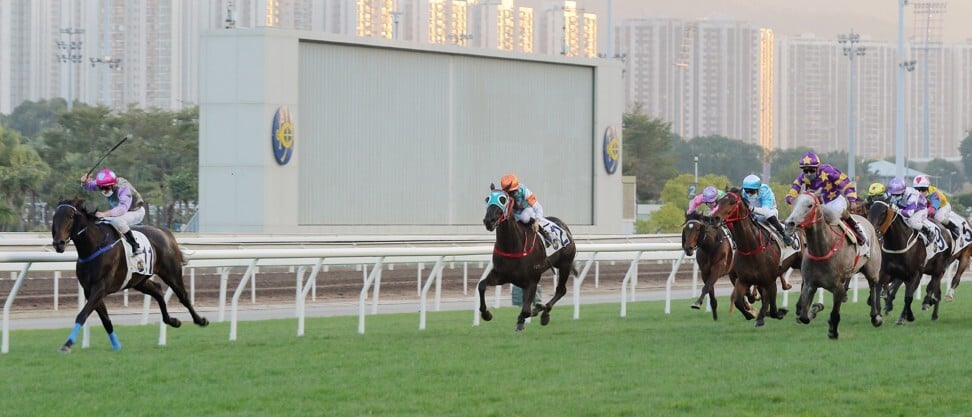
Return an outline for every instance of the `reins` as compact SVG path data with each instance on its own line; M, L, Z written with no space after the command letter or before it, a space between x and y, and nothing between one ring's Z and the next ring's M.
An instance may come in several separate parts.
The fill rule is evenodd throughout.
M500 249L498 239L494 244L493 253L502 257L515 259L524 257L533 252L537 238L537 233L533 233L533 237L531 240L527 231L524 231L524 246L522 252L507 252ZM504 207L499 204L490 203L502 208L501 214L497 224L498 225L510 220L514 221L512 211L514 200L509 194L506 194L507 199L507 203ZM512 226L515 232L517 227L514 223Z
M766 239L762 230L754 224L759 241L756 248L750 251L745 251L738 247L738 241L737 244L737 254L747 256L758 254L770 246L772 239ZM750 217L740 213L741 199L737 194L731 192L726 194L726 196L732 196L736 202L733 210L724 221L730 228L734 229L734 224L740 220L748 218Z
M100 247L91 254L86 257L78 259L77 264L83 264L92 261L106 252L112 249L121 241L121 236L118 239L110 243L104 245ZM75 240L83 233L87 230L88 226L84 226L76 232L71 232L68 236L68 240ZM56 209L59 209L63 207L67 207L73 209L72 220L74 217L81 216L79 210L74 206L70 204L59 204ZM106 242L108 235L105 233Z
M815 224L820 223L824 220L824 215L820 207L821 203L815 194L805 192L804 194L810 197L814 203L808 216L805 216L803 220L799 223L798 227L806 230ZM814 261L825 261L832 257L843 247L844 241L842 234L837 232L833 226L826 225L829 230L836 238L832 247L824 255L818 256L811 254L809 244L806 253L807 258Z
M878 229L885 236L896 218L900 215L898 211L884 201L878 201L874 204L881 204L887 207L884 219ZM912 249L918 240L918 233L912 229L911 235L908 238L906 246L902 249L890 249L886 248L886 238L882 243L881 248L882 252L893 254L901 254L906 253Z

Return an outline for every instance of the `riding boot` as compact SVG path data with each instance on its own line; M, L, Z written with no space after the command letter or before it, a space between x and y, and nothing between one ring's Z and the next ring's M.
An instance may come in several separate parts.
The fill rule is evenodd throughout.
M132 255L136 254L141 253L141 249L135 239L131 230L128 230L124 235L126 239L132 248Z
M852 226L852 230L855 232L855 236L858 241L858 245L865 245L867 242L863 230L860 225L856 220L849 216L846 220L848 224Z
M950 222L946 227L949 231L951 234L953 238L953 240L958 240L960 236L961 232L959 224L958 226L955 222Z
M921 237L924 242L925 246L928 246L934 239L934 231L926 225L922 225L920 233Z
M776 216L767 218L767 222L774 227L774 228L782 238L785 245L792 247L794 246L793 238L785 233L784 229L782 225Z

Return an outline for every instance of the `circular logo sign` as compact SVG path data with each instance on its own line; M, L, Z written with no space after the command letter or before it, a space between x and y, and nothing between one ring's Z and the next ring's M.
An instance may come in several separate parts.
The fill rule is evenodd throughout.
M608 174L614 174L617 170L621 154L621 145L614 128L610 126L608 126L604 134L603 145L603 157L605 169Z
M279 165L286 165L292 156L295 136L294 129L289 111L285 106L280 106L274 115L271 136L271 141L275 159Z

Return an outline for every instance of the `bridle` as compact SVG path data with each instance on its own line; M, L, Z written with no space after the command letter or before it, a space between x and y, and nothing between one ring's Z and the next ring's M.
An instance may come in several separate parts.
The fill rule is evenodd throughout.
M495 206L500 208L501 212L500 216L496 223L497 226L502 223L512 219L513 217L512 212L514 200L505 190L494 190L486 200L487 206ZM524 231L524 247L522 251L518 252L507 252L502 250L497 246L498 242L494 243L493 253L506 258L522 258L532 253L535 247L537 239L537 234L533 232L533 239L530 238L529 232Z
M721 198L723 199L731 197L735 200L734 207L728 214L724 221L730 228L734 229L734 224L740 220L746 219L750 217L748 214L742 214L741 206L743 205L741 197L731 191ZM756 248L748 251L744 251L740 248L738 248L739 242L736 242L737 246L737 254L745 256L755 255L761 252L771 245L772 240L765 237L763 232L757 225L756 231L759 241Z
M55 208L55 212L63 207L71 208L73 211L70 216L72 223L71 227L72 231L68 235L65 243L70 240L76 240L78 238L87 230L88 226L84 226L76 232L73 231L75 218L80 215L78 208L70 204L60 204ZM77 263L81 264L89 262L93 260L116 246L122 240L120 238L111 243L100 247L87 257L78 259ZM105 238L109 237L106 233Z
M886 233L895 220L900 214L896 207L884 201L875 201L874 204L882 204L887 208L883 219L877 229L882 235L886 235ZM910 251L918 240L918 234L916 231L912 230L906 245L903 249L888 249L885 247L886 243L886 239L882 241L882 252L894 254L901 254Z

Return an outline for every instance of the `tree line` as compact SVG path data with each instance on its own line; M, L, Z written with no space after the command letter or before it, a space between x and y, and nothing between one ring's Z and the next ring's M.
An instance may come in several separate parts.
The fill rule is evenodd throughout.
M107 201L97 193L86 193L80 186L80 178L110 149L129 133L131 137L94 169L111 168L118 176L128 179L146 200L147 208L145 223L173 229L190 219L198 198L198 107L175 111L154 109L144 110L132 107L121 113L104 106L92 106L77 102L69 112L64 99L56 99L24 102L7 115L0 114L0 205L0 231L48 231L54 206L62 199L84 197L88 208L107 208Z
M690 191L700 192L706 186L712 185L722 189L728 186L740 186L743 177L750 174L757 174L774 190L782 219L789 215L789 208L783 201L792 181L801 173L797 161L809 148L778 149L767 151L758 145L722 136L708 136L691 138L684 140L674 133L670 122L644 114L641 104L637 104L623 114L622 157L622 175L636 176L637 200L641 203L655 203L663 206L647 220L638 222L636 226L638 233L678 232L683 221ZM964 191L972 173L972 131L958 148L962 160L957 164L941 159L934 159L922 164L908 162L908 167L922 171L936 178L936 185L948 194L955 209L960 213L972 205L972 192ZM868 166L874 159L855 160L856 185L863 198L870 183L886 180L867 170ZM844 151L817 152L824 163L828 163L847 173L848 152ZM695 157L698 157L698 184L693 188L696 168Z

